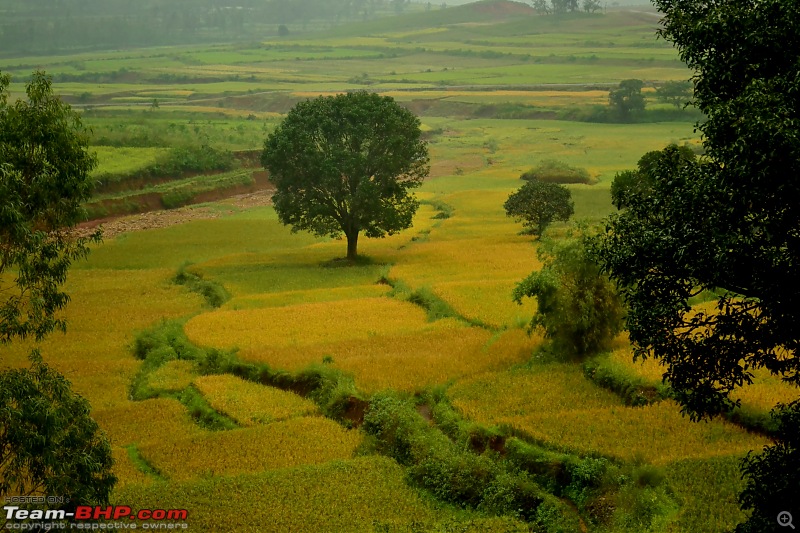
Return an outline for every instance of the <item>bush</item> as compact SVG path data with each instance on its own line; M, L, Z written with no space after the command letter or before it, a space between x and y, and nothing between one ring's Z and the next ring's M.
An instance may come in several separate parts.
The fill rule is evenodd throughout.
M174 284L186 286L191 291L200 294L205 300L210 307L217 308L230 299L230 295L224 287L224 286L217 282L203 279L201 274L189 272L185 269L189 264L184 264L179 269L173 279Z
M538 309L530 324L530 329L540 326L544 328L545 336L551 340L556 352L565 359L581 359L602 351L622 328L623 310L622 301L608 277L602 274L587 250L586 243L591 239L584 228L579 226L577 236L570 232L565 239L544 238L536 252L543 264L542 269L533 273L519 283L513 293L514 300L519 304L524 297L537 297Z
M537 180L548 183L571 184L579 183L588 184L594 183L586 169L571 166L558 160L548 159L541 162L541 163L522 174L521 179L526 180Z

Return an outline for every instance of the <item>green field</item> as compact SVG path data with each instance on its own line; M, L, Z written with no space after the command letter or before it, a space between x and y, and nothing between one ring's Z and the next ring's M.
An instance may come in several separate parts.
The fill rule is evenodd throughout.
M503 202L520 184L519 175L547 158L587 169L594 185L570 185L577 218L595 223L614 211L608 190L616 172L634 167L642 154L671 143L697 145L696 114L657 103L652 90L664 81L690 78L673 47L655 37L658 17L640 10L549 17L518 13L502 2L433 10L249 43L182 46L0 59L0 70L14 74L16 93L35 64L54 76L54 89L82 113L100 162L96 175L121 176L140 172L171 148L202 143L221 150L260 151L267 135L296 102L316 95L363 89L388 94L420 116L431 154L431 175L417 192L422 203L411 228L389 238L360 240L364 264L338 266L345 241L290 233L270 207L219 209L217 218L122 234L99 245L69 273L68 333L45 340L41 352L92 404L93 414L113 442L119 481L112 502L137 508L188 508L190 529L205 531L526 531L535 524L546 532L724 532L743 517L735 501L741 483L736 467L740 458L769 440L728 420L692 424L671 399L637 408L586 378L580 365L533 358L543 341L540 333L525 334L536 304L516 305L510 297L515 284L539 266L535 241L503 213ZM411 438L411 456L426 458L418 464L403 463L360 425L358 409L389 391L395 392ZM97 202L143 194L183 197L249 181L253 168L240 168L220 174L185 176L97 197ZM608 103L608 89L631 77L644 80L648 106L641 121L629 124L592 121ZM197 348L190 356L144 362L133 355L134 339L171 327ZM230 298L217 309L172 280L180 268L223 286ZM498 503L510 494L513 476L521 476L541 494L539 513L534 519ZM659 369L632 364L628 342L622 335L602 363L655 385ZM742 401L751 414L762 416L782 394L766 376ZM456 499L451 491L480 477L486 475L482 504ZM5 347L3 364L24 365L28 345ZM207 420L193 416L199 405L211 413ZM446 205L450 218L436 217Z

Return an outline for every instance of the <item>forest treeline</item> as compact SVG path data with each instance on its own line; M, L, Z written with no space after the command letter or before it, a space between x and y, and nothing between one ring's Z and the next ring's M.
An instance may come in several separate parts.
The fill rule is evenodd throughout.
M6 0L0 8L0 54L7 55L60 51L71 49L183 44L221 40L252 40L287 32L289 28L302 29L367 19L400 12L406 9L409 0L112 0Z

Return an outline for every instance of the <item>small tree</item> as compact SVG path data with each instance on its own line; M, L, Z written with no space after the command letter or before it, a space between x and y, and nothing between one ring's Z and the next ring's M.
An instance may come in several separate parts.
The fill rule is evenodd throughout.
M582 6L585 12L589 13L593 13L598 10L602 8L600 0L583 0Z
M574 206L571 200L571 192L565 187L555 183L548 183L533 179L528 181L518 190L509 196L504 205L507 216L512 217L518 222L523 222L523 233L540 237L546 228L553 220L567 221L574 213Z
M628 79L622 81L616 89L612 89L609 93L609 104L613 111L621 121L626 122L631 120L634 116L643 112L645 108L645 99L641 91L644 85L642 81L637 79Z
M362 91L304 101L294 107L274 132L267 137L261 160L276 188L273 200L279 219L294 231L306 230L320 236L338 237L343 233L347 239L347 259L356 259L358 235L363 231L368 237L382 237L410 227L419 202L408 191L420 185L429 172L427 145L421 138L420 122L411 112L401 107L392 98Z
M600 273L598 266L587 251L586 242L589 237L585 227L579 226L577 234L570 232L565 239L542 238L537 253L544 265L540 271L532 273L518 284L513 293L513 298L519 305L524 297L535 297L538 304L537 311L529 328L543 327L547 338L551 339L556 352L567 358L583 358L603 350L622 328L623 308L621 301L608 277Z
M7 90L11 78L0 73L0 346L27 337L39 342L55 329L65 330L65 321L56 315L70 299L61 289L71 262L87 255L89 240L99 240L99 233L89 238L75 238L70 231L84 214L80 204L91 197L93 181L89 174L95 164L95 158L88 153L88 139L78 115L52 94L50 79L38 71L27 86L27 100L21 99L9 105ZM110 444L89 415L89 404L72 391L66 379L43 363L36 349L31 355L32 368L0 371L0 495L57 495L71 498L69 506L81 504L106 504L116 478L111 473L112 457Z
M550 7L548 4L547 0L532 0L532 6L535 11L540 14L548 14L550 11Z

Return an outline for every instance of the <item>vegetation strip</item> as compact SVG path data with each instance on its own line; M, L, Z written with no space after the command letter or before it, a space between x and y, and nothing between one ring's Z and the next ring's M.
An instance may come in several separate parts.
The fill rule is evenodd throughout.
M168 481L168 478L151 464L146 458L142 456L136 444L131 444L124 447L130 460L139 471L148 476L153 478L158 481Z
M231 374L252 382L292 391L313 400L325 415L350 428L360 426L368 436L361 453L377 453L391 457L404 467L410 483L441 502L497 516L508 516L527 521L543 531L579 531L585 527L584 519L597 526L615 520L615 513L629 513L631 509L616 509L609 503L620 493L643 491L664 509L673 511L677 508L662 485L663 475L656 467L624 465L603 457L585 457L549 449L509 427L486 427L465 421L450 404L443 389L435 389L414 399L391 392L377 393L368 401L359 393L350 377L327 365L316 365L294 374L240 361L232 353L192 346L182 332L181 321L165 322L139 335L134 344L134 353L144 357L146 371L138 377L140 389L148 374L172 358L192 359L201 375ZM237 426L229 418L214 411L194 386L190 386L177 395L199 423L210 429L231 429ZM159 396L162 392L150 389L148 394Z

